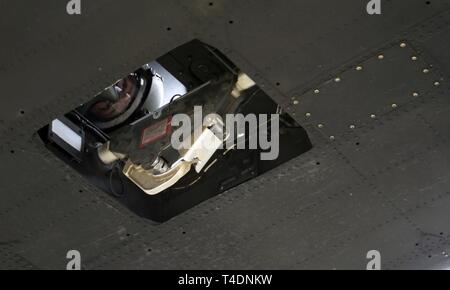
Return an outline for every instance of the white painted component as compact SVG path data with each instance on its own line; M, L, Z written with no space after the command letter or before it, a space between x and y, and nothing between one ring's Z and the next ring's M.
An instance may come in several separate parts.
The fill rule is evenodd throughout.
M183 158L183 160L190 162L196 162L195 169L198 174L199 173L219 147L222 145L223 141L216 136L210 129L204 129L204 130L197 140L194 143Z
M69 145L78 151L81 151L82 147L82 137L73 130L58 119L54 119L51 124L51 131Z

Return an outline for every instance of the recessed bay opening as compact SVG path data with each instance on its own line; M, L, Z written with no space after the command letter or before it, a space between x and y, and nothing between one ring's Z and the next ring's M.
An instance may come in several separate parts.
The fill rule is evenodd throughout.
M48 149L99 188L113 196L136 213L152 220L162 222L211 197L249 180L309 150L312 146L305 130L256 84L218 50L196 39L176 48L155 60L148 62L99 93L86 103L68 112L61 112L61 116L42 128L38 132ZM180 115L191 121L189 126L185 126L181 144L175 146L172 137L180 132L182 126L173 123ZM224 124L229 116L242 115L245 119L240 123L236 120L236 130L231 130ZM275 158L260 158L271 150L276 153ZM203 118L198 125L196 114L200 106ZM276 151L267 148L267 144L279 146ZM225 146L231 137L234 146ZM256 119L256 126L250 125Z

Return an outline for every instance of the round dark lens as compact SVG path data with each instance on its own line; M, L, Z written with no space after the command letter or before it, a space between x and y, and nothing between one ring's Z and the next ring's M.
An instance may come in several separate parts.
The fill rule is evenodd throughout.
M114 85L103 92L98 96L98 101L91 106L89 113L95 118L100 121L108 121L113 119L119 116L125 112L129 107L134 100L137 89L137 78L133 75L131 75L121 80Z

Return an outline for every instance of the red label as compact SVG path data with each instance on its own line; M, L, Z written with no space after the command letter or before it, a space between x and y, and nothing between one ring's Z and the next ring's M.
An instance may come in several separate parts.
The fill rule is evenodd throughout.
M170 117L149 126L142 131L141 143L140 146L142 148L146 145L155 141L165 136L171 132L171 119Z

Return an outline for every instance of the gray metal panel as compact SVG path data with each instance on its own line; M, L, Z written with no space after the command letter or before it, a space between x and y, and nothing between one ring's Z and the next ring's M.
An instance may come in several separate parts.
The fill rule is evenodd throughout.
M3 101L0 110L0 185L0 265L4 268L65 268L65 254L70 249L80 249L84 268L111 268L324 268L365 268L367 250L381 250L384 268L422 268L443 267L450 234L448 179L449 150L448 78L450 70L449 4L446 0L421 1L383 1L383 15L369 17L365 12L365 1L203 1L102 1L83 1L83 15L66 16L64 1L31 2L27 1L1 2L3 14L0 25L4 41L0 49L0 75ZM220 49L286 107L297 114L298 120L305 124L303 115L307 110L302 103L294 106L292 96L306 96L318 86L337 87L339 92L312 99L308 103L314 110L312 117L322 116L306 126L315 146L313 150L258 178L205 202L164 224L156 225L135 216L110 197L96 189L44 149L33 133L57 115L82 102L126 73L192 38L198 38ZM417 52L420 60L412 65L408 57L412 50ZM366 99L355 93L357 89L370 89ZM418 97L409 99L408 90L420 90ZM419 69L433 64L430 74L424 75ZM324 83L337 76L342 76L342 83ZM375 57L381 52L386 54L383 65ZM439 87L429 86L437 78L442 79ZM403 40L409 45L403 50L398 46ZM395 110L386 106L392 102L399 104ZM337 114L327 114L328 108L336 108ZM353 71L362 62L364 71ZM322 129L317 128L319 120L327 125ZM350 122L355 124L355 129L347 130ZM381 85L371 88L370 81Z

